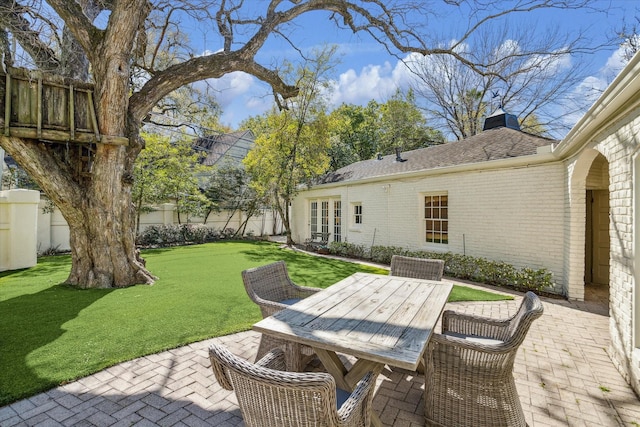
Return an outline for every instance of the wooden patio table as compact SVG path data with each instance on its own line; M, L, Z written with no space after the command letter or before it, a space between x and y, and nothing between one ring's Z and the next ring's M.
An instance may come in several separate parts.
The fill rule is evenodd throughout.
M339 388L352 391L360 379L369 371L380 372L387 365L416 371L421 361L429 339L442 312L453 285L445 282L363 273L356 273L335 284L253 325L253 329L262 333L286 339L291 342L306 344L312 347L328 372L333 375ZM342 353L354 356L357 360L348 371L336 353ZM382 426L377 414L372 413L372 426ZM301 366L293 366L292 370L301 370ZM290 357L293 362L300 357Z

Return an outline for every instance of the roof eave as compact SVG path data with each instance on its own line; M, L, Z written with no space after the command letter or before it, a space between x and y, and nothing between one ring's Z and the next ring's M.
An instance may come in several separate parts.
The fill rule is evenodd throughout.
M576 124L556 147L553 152L559 157L566 157L570 156L587 144L608 124L626 115L630 111L640 106L640 53L637 53L580 120Z
M312 189L321 188L333 188L348 185L352 185L370 183L400 179L441 175L455 173L474 171L482 171L494 169L502 169L536 165L559 160L553 152L543 152L537 154L480 162L412 171L381 175L352 180L347 180L329 183L320 184L316 184L311 187Z

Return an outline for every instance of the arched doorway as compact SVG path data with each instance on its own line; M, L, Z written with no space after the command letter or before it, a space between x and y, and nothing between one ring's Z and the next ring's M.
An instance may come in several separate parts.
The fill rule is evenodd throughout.
M571 223L570 232L570 247L575 248L569 252L568 265L567 295L570 299L583 300L598 303L604 306L604 312L607 312L609 297L610 230L609 206L609 163L603 155L594 149L585 149L575 161L571 175L570 198L570 219Z
M608 162L602 154L598 154L593 161L585 182L586 197L585 256L585 301L601 302L608 305L609 293L610 247L609 189L609 183Z

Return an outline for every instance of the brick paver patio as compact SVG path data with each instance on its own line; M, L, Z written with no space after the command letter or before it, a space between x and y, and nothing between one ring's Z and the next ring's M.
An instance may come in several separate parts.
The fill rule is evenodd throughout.
M259 336L250 331L201 342L123 363L77 381L4 407L0 407L0 426L25 426L243 426L234 394L221 389L215 380L208 364L207 349L211 342L220 342L228 346L232 352L253 360ZM640 401L612 364L607 354L610 339L606 309L594 304L543 298L545 313L533 326L518 353L515 371L516 382L528 423L532 426L640 426ZM386 368L379 377L374 406L387 426L424 426L424 380L416 373ZM446 308L496 317L504 317L515 312L522 296L515 293L516 299L512 301L477 303L449 303Z

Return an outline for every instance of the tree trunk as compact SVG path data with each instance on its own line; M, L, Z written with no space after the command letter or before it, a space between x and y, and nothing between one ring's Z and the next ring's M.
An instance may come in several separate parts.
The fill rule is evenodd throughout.
M138 284L151 284L155 279L146 269L135 246L135 212L132 200L133 164L142 147L139 135L140 124L127 113L129 105L129 57L136 31L145 14L140 0L117 7L112 13L112 26L100 43L98 51L101 60L94 63L93 75L95 80L96 110L101 135L128 136L129 146L98 144L87 190L84 195L82 211L68 205L66 218L71 229L72 268L67 282L79 287L94 288L123 287ZM59 206L64 215L66 201L62 201L63 206ZM78 206L78 199L73 204Z
M87 179L77 176L73 170L73 157L65 159L65 152L73 153L73 145L68 150L61 144L46 143L13 137L3 137L3 144L8 153L20 164L24 165L27 171L59 209L69 225L72 251L72 266L67 283L82 288L98 288L119 287L153 283L154 278L146 269L135 248L135 214L131 198L131 180L125 178L122 156L131 148L98 144L91 178Z
M116 183L102 181L99 186L106 192L89 194L85 198L86 207L80 215L68 218L70 229L70 240L72 251L72 268L67 282L81 288L100 288L121 287L139 284L153 284L154 277L147 271L135 245L135 234L133 229L135 221L135 213L129 197L123 196L123 189Z
M285 233L287 240L287 246L292 246L296 244L292 237L292 234L290 226L289 210L288 208L289 204L289 200L285 200L279 201L279 196L276 195L276 200L274 204L279 214L283 221L283 225L285 229Z

